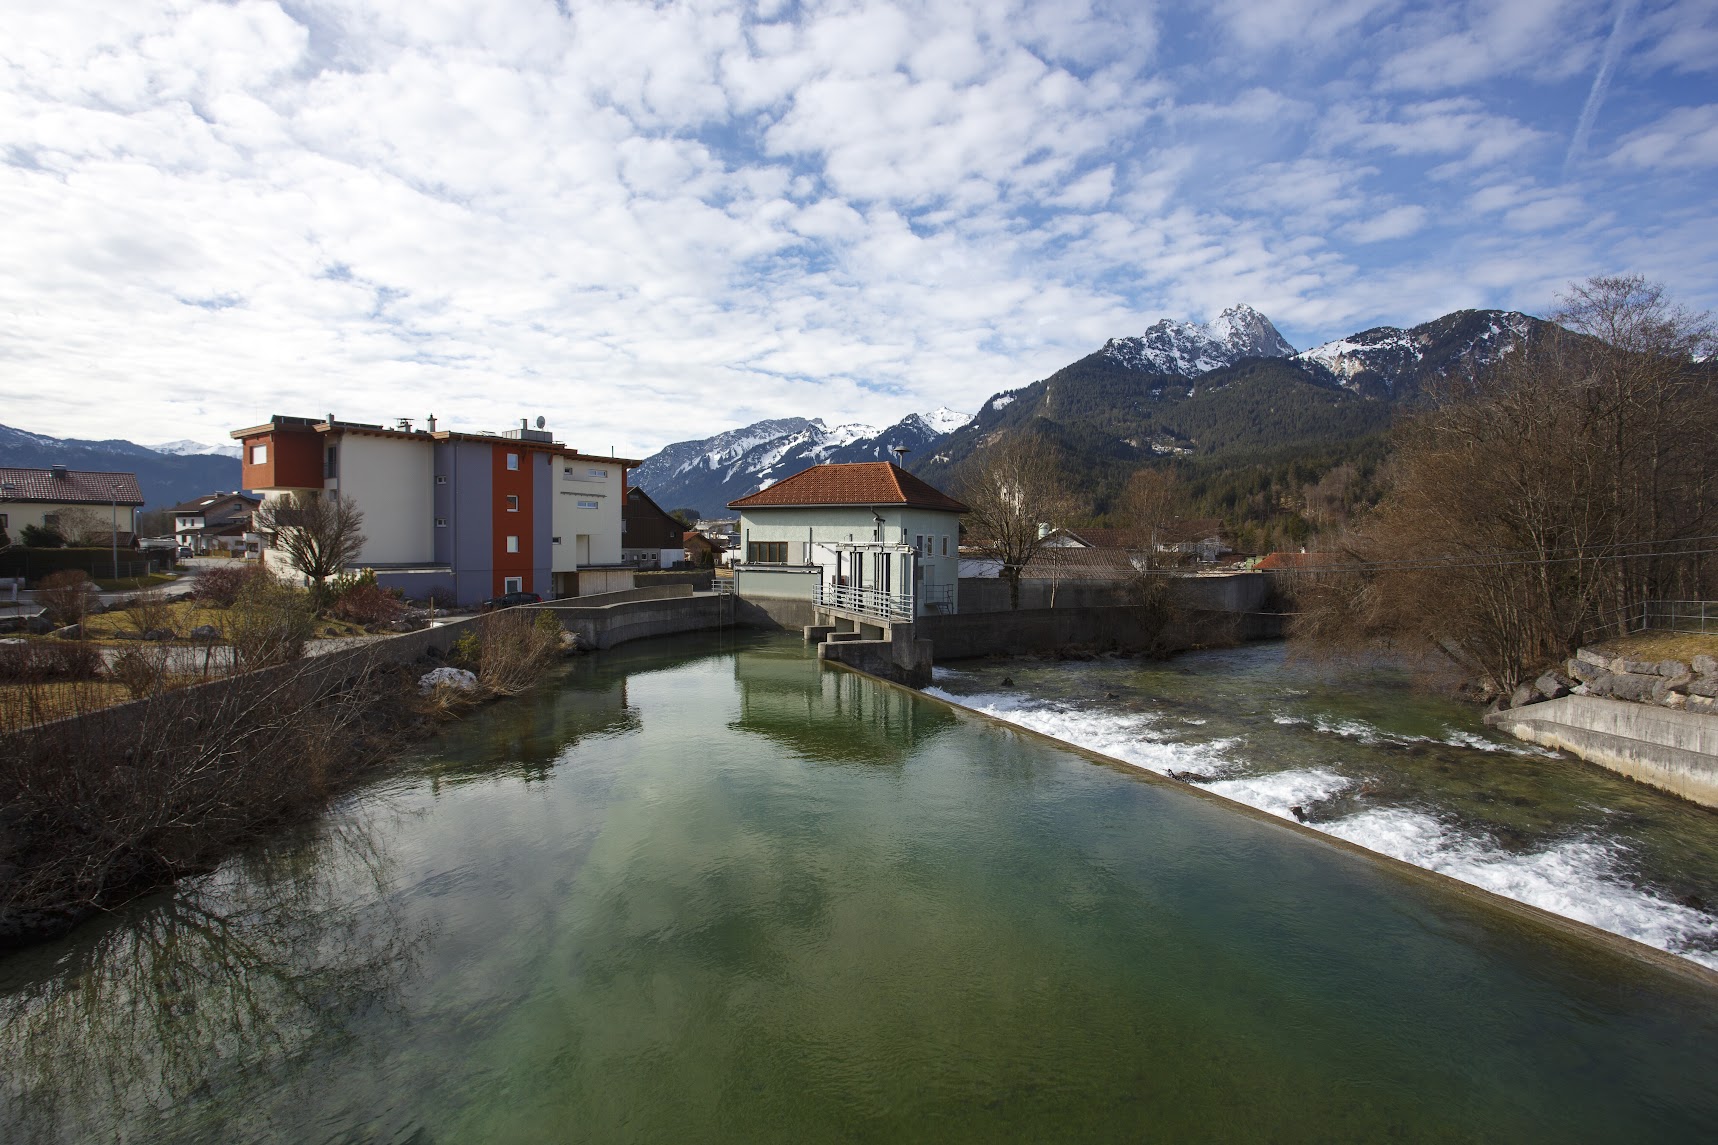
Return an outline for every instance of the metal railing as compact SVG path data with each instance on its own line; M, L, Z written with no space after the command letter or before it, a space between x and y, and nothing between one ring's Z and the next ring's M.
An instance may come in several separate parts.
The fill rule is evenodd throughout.
M876 588L839 585L823 585L818 588L818 603L824 606L889 620L911 621L914 616L914 600L912 595L887 592Z
M1641 628L1664 630L1673 632L1707 634L1718 633L1718 601L1648 601L1642 605Z
M954 610L954 586L950 584L932 584L920 586L920 603L924 612L947 614Z

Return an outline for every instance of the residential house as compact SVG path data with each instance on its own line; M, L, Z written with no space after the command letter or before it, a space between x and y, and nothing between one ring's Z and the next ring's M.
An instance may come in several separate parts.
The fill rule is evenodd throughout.
M726 548L721 541L694 530L688 530L683 535L682 558L694 567L712 567L721 562Z
M623 543L622 558L624 563L642 568L671 568L685 559L684 524L664 511L640 488L634 487L627 490L622 510Z
M214 493L173 506L174 532L176 543L198 555L214 551L255 553L260 545L251 529L252 515L263 499L236 491L229 493Z
M379 583L420 599L430 597L468 605L510 591L533 591L547 597L577 595L580 570L622 566L622 517L627 471L637 460L584 454L525 422L501 434L440 431L432 414L423 430L402 418L394 426L338 420L331 415L324 419L275 416L269 423L232 432L243 444L243 486L262 494L265 509L291 494L351 498L363 514L364 546L354 566L375 569ZM296 573L264 536L264 561Z
M145 502L136 477L133 473L71 470L59 464L45 469L0 467L0 525L13 542L19 542L24 528L31 526L54 531L69 542L88 542L105 546L114 543L117 536L135 537L136 514Z
M743 595L809 600L876 615L905 616L957 611L960 515L968 511L965 505L890 462L816 465L727 505L740 512L741 550L736 561L737 590Z
M1054 530L1046 539L1045 548L1124 551L1132 555L1135 568L1157 567L1179 563L1214 563L1220 555L1233 551L1224 540L1221 522L1215 519L1184 519L1176 518L1155 530L1083 526Z

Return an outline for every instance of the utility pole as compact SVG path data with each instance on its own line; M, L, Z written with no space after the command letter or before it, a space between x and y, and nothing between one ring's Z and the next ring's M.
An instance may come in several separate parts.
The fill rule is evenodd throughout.
M112 575L116 582L119 577L119 569L117 551L117 495L120 488L114 484L110 489L112 499L111 532L112 560L113 570Z

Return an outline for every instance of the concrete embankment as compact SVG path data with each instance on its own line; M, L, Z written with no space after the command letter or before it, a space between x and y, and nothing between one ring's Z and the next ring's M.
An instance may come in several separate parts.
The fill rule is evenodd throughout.
M625 591L588 598L575 598L532 607L553 612L566 630L577 635L587 648L605 649L631 640L732 626L736 623L735 597L694 592L691 585L683 584Z
M1487 723L1527 741L1571 753L1580 758L1709 807L1718 807L1718 716L1667 709L1601 697L1573 695L1487 715Z

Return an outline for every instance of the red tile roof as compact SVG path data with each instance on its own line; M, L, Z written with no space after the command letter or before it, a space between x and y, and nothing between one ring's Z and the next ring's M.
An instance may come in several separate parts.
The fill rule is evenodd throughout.
M1260 570L1281 570L1320 567L1320 559L1328 559L1327 555L1301 552L1272 552L1260 560L1253 568Z
M140 506L145 502L136 477L131 473L65 470L57 473L50 469L16 468L0 468L0 500L102 505L113 504Z
M872 506L895 505L959 513L969 512L968 507L894 464L887 462L818 465L802 471L772 486L728 503L729 509L824 506Z

